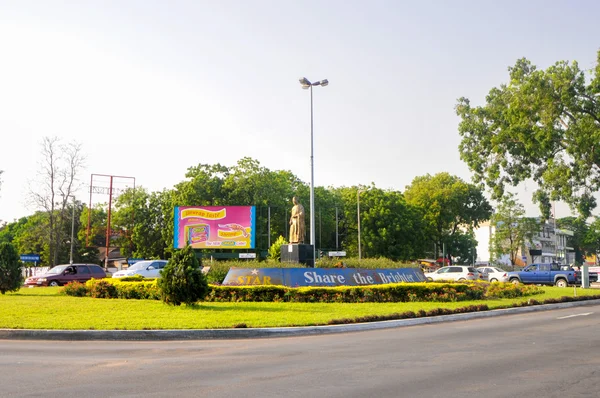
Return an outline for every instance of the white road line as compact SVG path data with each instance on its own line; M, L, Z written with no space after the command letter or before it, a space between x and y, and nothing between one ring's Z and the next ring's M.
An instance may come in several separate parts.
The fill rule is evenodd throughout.
M590 313L586 313L576 314L571 315L555 318L558 319L565 319L580 316L587 316L593 314L593 312L588 312Z

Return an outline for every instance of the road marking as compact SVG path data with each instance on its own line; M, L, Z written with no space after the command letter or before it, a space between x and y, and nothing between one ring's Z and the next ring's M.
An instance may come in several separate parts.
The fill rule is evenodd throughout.
M593 312L588 312L590 313L585 313L569 315L567 316L559 317L556 319L565 319L580 316L587 316L593 314Z

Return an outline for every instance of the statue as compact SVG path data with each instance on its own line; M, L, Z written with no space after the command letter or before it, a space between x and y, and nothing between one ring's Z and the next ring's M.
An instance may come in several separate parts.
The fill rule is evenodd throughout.
M304 209L303 205L299 203L298 199L295 195L292 200L294 205L291 211L291 217L289 222L290 226L290 243L295 244L300 244L304 243L305 232Z

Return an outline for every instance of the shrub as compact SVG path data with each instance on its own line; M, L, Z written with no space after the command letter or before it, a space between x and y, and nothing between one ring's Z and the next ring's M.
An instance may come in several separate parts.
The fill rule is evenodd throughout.
M188 244L185 248L174 253L173 257L169 261L162 272L162 276L158 281L162 301L168 304L175 305L180 305L184 303L188 305L192 304L204 298L208 291L208 287L207 280L200 267L200 264L194 253L192 247Z
M67 284L61 289L61 293L71 296L79 297L83 297L88 296L90 292L87 286L80 282L74 281Z
M116 287L107 281L105 280L96 280L92 285L90 292L90 296L94 298L118 298Z
M19 290L23 282L23 277L21 271L21 264L19 256L15 248L11 243L5 242L0 244L0 293L5 294L5 293Z
M271 246L268 250L268 257L273 260L280 261L281 257L281 246L286 244L288 243L284 237L280 235L277 239Z

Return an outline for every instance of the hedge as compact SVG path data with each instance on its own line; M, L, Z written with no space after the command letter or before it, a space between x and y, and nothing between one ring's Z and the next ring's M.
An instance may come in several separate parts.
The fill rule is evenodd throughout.
M531 285L516 285L505 283L472 282L460 283L397 283L381 285L325 287L305 287L295 288L277 285L241 286L229 286L209 285L209 291L204 300L210 302L281 302L338 303L388 302L421 302L425 301L442 302L454 302L489 299L521 297L543 293L541 288ZM65 286L62 291L68 295L82 297L136 299L160 299L160 291L156 279L128 281L114 279L92 280L82 284L75 281Z

